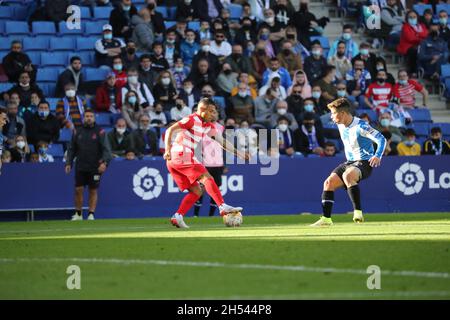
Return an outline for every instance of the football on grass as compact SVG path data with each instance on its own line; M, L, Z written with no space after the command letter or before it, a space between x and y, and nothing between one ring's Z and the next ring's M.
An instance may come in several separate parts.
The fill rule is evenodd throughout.
M242 224L243 220L243 218L241 212L237 212L233 213L230 213L226 215L223 216L223 220L225 225L228 227L238 227Z

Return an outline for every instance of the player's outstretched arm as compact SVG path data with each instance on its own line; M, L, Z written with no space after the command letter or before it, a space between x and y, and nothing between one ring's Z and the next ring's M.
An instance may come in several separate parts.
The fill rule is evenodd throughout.
M237 156L242 159L247 160L251 157L248 155L250 154L241 152L235 148L233 144L231 144L228 140L224 139L222 135L218 134L215 134L212 138L219 143L224 150L236 155Z
M179 122L177 122L171 126L166 130L165 139L165 148L164 159L166 160L170 160L170 152L172 140L172 138L174 134L174 132L181 129Z

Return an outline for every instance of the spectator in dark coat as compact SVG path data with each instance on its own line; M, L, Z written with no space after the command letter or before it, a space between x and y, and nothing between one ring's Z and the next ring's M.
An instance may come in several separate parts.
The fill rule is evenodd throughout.
M56 86L56 97L65 97L65 92L64 87L69 83L74 83L76 88L77 92L82 93L84 88L83 77L81 70L82 67L81 58L77 56L73 56L70 60L70 66L63 72L59 75Z
M36 146L39 141L44 141L50 144L54 142L58 141L59 137L60 129L60 124L54 115L50 113L50 108L48 102L40 102L38 106L38 111L35 113L27 124L27 138L30 144L32 144Z
M323 154L323 149L325 146L325 141L322 132L319 127L315 123L315 117L313 113L306 113L303 118L303 123L298 129L294 131L294 146L295 150L300 152L304 154L304 155L313 154L319 155Z
M193 0L193 5L195 17L196 18L200 19L202 21L211 21L219 17L220 13L223 8L223 6L220 0L214 0L210 1L206 0ZM210 4L212 1L214 5L210 6Z
M310 83L313 83L321 77L324 69L328 65L327 61L323 55L323 51L319 41L315 40L312 45L311 55L305 59L304 66L304 70Z
M150 54L143 54L140 58L140 65L138 69L139 75L139 82L146 84L149 89L153 90L154 85L155 81L158 76L158 72L153 69L152 66L152 58Z
M8 77L8 81L14 83L18 82L20 74L25 71L30 73L31 79L34 84L36 77L36 68L32 64L32 62L27 54L22 52L22 45L20 41L13 41L11 45L11 52L6 55L3 59L3 67Z
M26 136L26 126L24 120L18 116L18 107L15 103L9 102L7 108L7 123L3 126L2 133L5 139L5 143L11 146L13 145L13 142L16 136L19 135Z
M216 77L213 71L210 67L208 60L204 59L198 60L198 64L194 65L192 70L188 77L192 82L196 88L200 89L202 88L204 84L208 83L212 85L215 90L216 84Z
M150 117L146 114L140 115L139 124L139 129L133 131L132 135L132 139L136 154L140 157L148 155L158 155L159 151L157 147L157 136L155 132L150 129Z
M186 21L192 21L194 18L194 8L192 2L192 0L178 0L176 15L176 20L178 21L182 19Z
M165 22L165 20L162 14L156 10L157 5L155 0L148 0L147 3L148 3L147 8L150 12L151 20L151 24L153 27L153 29L158 41L162 42L163 38L163 36L166 30L164 20Z
M31 103L31 97L32 93L37 93L41 100L45 97L42 91L36 84L32 84L30 76L28 72L22 72L19 77L19 84L10 89L4 97L8 101L10 95L14 92L18 93L22 106L29 106Z
M130 150L134 150L133 143L130 132L127 130L127 126L125 121L123 118L119 118L116 122L115 128L107 134L107 138L111 147L111 150L113 157L121 157L125 156L126 152Z
M71 1L69 0L53 0L49 1L47 0L45 4L45 10L47 17L48 20L55 22L55 24L59 23L60 21L64 21L68 18L69 14L67 12L67 8L71 5Z
M126 39L126 40L131 37L133 31L133 27L131 21L133 16L137 14L137 8L133 5L131 0L122 0L121 4L111 11L111 16L110 14L109 22L113 28L113 37L122 37Z

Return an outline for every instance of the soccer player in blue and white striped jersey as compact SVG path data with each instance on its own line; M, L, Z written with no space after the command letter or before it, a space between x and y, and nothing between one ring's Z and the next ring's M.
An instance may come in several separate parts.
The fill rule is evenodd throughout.
M363 222L364 220L361 208L360 191L358 183L362 180L369 177L373 167L379 167L386 144L386 140L382 134L373 128L365 121L351 115L351 103L345 98L339 98L327 105L331 112L331 118L338 126L339 132L344 145L347 161L339 165L324 182L324 187L322 197L323 216L315 223L311 226L328 226L333 224L331 217L332 208L334 201L334 191L342 187L346 188L354 209L353 220L358 223ZM374 150L373 141L378 145L376 151Z

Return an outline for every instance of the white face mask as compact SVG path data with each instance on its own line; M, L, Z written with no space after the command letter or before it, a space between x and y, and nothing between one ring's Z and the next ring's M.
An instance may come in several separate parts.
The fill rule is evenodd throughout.
M287 112L287 110L283 108L279 109L277 109L277 113L280 115L285 115Z
M185 93L188 93L186 94L190 95L192 91L192 87L185 87L184 89Z
M18 141L16 145L17 145L18 148L23 149L25 146L25 142L23 141Z
M247 96L247 92L243 92L239 91L238 93L240 97L245 98Z
M65 93L67 97L71 98L75 97L76 93L76 91L71 89L72 90L67 90Z
M170 83L170 78L162 78L162 84L165 85L169 85Z
M279 127L278 128L281 130L279 131L286 132L288 128L288 125L286 124L281 124L277 126Z
M265 22L269 24L275 23L274 22L275 18L273 17L267 17L266 19L265 17Z
M29 85L29 83L20 83L18 84L22 87L28 87Z
M116 130L119 134L123 135L125 133L126 129L127 128L116 128Z
M138 77L136 76L129 76L128 78L128 82L131 84L137 84L138 82Z
M202 47L202 51L207 52L211 51L210 50L210 45L203 45Z

